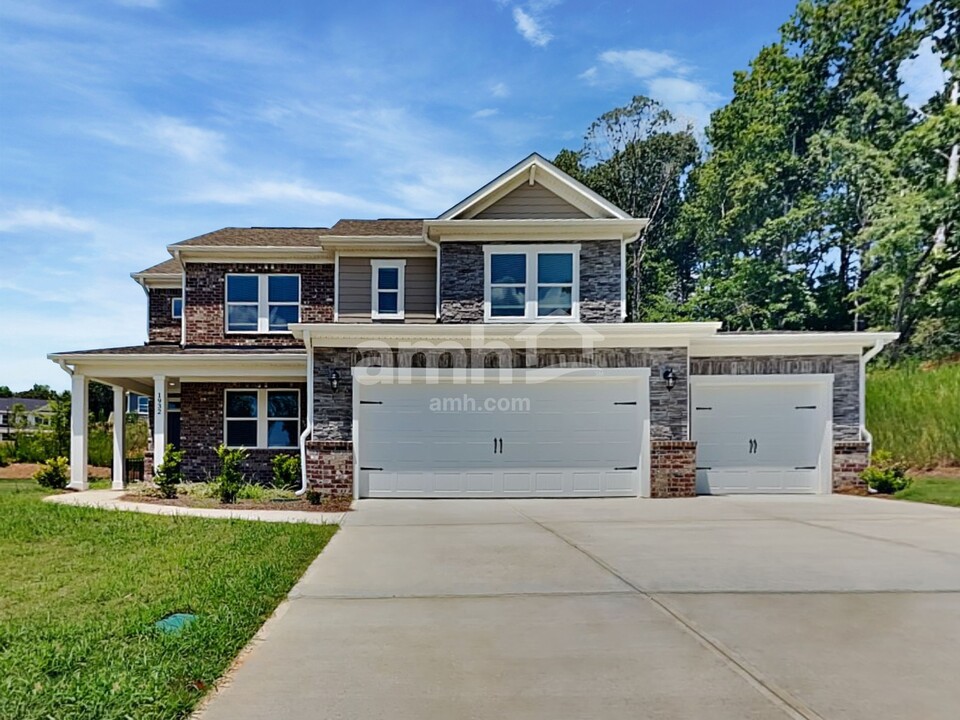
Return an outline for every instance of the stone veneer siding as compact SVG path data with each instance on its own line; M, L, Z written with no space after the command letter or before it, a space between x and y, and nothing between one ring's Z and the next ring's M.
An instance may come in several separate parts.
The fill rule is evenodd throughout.
M833 452L832 485L834 492L854 492L859 493L866 491L866 484L860 476L869 463L869 444L864 441L841 441L834 444Z
M171 301L181 296L181 289L157 288L151 288L148 292L148 341L152 344L180 343L181 337L181 320L172 317Z
M607 368L651 368L650 395L651 438L667 440L687 440L688 413L686 365L687 351L681 348L637 348L584 350L572 349L527 351L523 350L462 351L428 350L394 350L384 354L375 351L316 349L314 356L314 440L352 441L352 387L351 368L362 364L389 367L449 367L470 368L508 367L523 369L570 365ZM671 367L678 376L673 390L667 390L661 375L666 367ZM340 387L335 394L329 389L328 373L335 368L340 376ZM491 364L491 358L497 358L497 364Z
M859 388L860 358L856 355L781 355L777 356L736 356L690 357L690 375L732 375L811 374L833 374L833 428L835 441L860 439L860 411Z
M650 455L651 498L691 497L696 495L696 451L697 443L693 441L652 441Z
M219 465L215 450L224 440L224 390L229 389L269 388L274 389L295 388L300 390L301 429L305 427L306 387L305 383L181 383L181 448L184 452L182 468L186 481L204 481L216 475ZM271 459L278 454L297 454L299 449L256 449L248 450L249 456L243 468L249 481L264 484L272 481Z
M488 244L523 246L532 243L443 242L441 246L440 265L440 323L483 323L484 275L484 260L483 245ZM580 321L588 323L610 323L621 322L620 287L620 241L616 240L580 241Z
M305 323L333 322L334 286L334 265L329 263L321 264L288 264L284 263L256 264L188 263L186 267L186 294L184 306L186 317L186 344L190 346L248 346L271 347L302 347L303 343L289 334L228 334L225 330L225 277L228 273L299 274L301 283L301 297L300 320Z

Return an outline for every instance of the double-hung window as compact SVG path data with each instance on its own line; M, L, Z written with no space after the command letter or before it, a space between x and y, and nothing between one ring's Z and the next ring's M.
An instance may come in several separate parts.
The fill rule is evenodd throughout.
M183 310L183 301L182 297L176 297L171 299L171 317L174 319L181 319Z
M226 279L226 331L233 333L265 333L288 332L288 324L299 322L300 310L300 276L292 274L227 274Z
M225 396L224 427L224 442L229 447L268 448L297 448L300 431L300 392L295 389L245 389L241 390L227 390Z
M373 259L371 263L372 272L371 291L371 319L404 319L404 288L405 260L395 260Z
M552 245L500 245L484 247L485 261L485 321L537 321L550 322L579 320L579 245Z

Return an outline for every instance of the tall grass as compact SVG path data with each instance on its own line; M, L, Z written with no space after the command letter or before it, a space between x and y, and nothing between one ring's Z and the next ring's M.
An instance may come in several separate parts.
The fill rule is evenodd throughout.
M915 466L926 467L937 465L960 465L960 363L927 370L912 365L870 372L867 383L866 412L867 427L873 435L876 448L890 451Z

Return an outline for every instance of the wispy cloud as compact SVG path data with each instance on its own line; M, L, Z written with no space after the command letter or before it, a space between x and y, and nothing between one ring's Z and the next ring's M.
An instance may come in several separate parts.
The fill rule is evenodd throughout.
M256 180L252 181L213 186L188 193L183 197L184 201L198 203L214 203L230 205L236 205L272 203L294 203L379 214L386 215L404 215L404 209L391 205L373 202L366 199L349 195L341 192L319 188L301 180Z
M0 215L0 232L6 232L30 230L54 230L72 232L86 232L92 230L95 226L92 221L75 216L64 210L57 208L19 208Z
M122 6L152 9L156 9L160 7L164 4L164 0L112 0L117 4Z
M224 138L221 133L196 126L177 118L164 116L152 120L145 124L149 135L163 147L185 160L192 163L216 160L220 158L224 150Z
M513 7L513 18L515 23L516 29L527 42L536 47L545 47L553 39L553 35L544 28L541 20L526 11L520 6Z
M478 110L472 114L472 118L479 119L490 117L499 113L498 109L494 108L485 108Z
M491 96L498 98L505 98L509 96L510 92L509 87L502 81L493 84L490 88Z
M600 54L599 60L614 68L624 70L637 78L650 78L666 72L681 74L686 74L689 68L670 52L661 52L644 49L633 49L631 50L609 50Z

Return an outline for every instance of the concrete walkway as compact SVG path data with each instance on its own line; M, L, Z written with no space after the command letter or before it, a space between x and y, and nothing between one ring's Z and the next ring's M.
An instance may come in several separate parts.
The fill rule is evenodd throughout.
M780 498L704 498L679 500L363 501L267 624L199 716L204 720L323 718L447 719L454 718L700 718L723 719L809 718L953 720L960 705L960 511L903 502L837 496Z
M231 519L252 520L268 522L280 522L320 524L340 524L345 513L328 513L292 510L263 510L241 509L195 508L126 501L118 499L127 491L109 490L89 490L81 492L72 492L44 497L44 501L73 506L95 507L102 509L139 512L157 515L168 515L191 516L222 519Z

